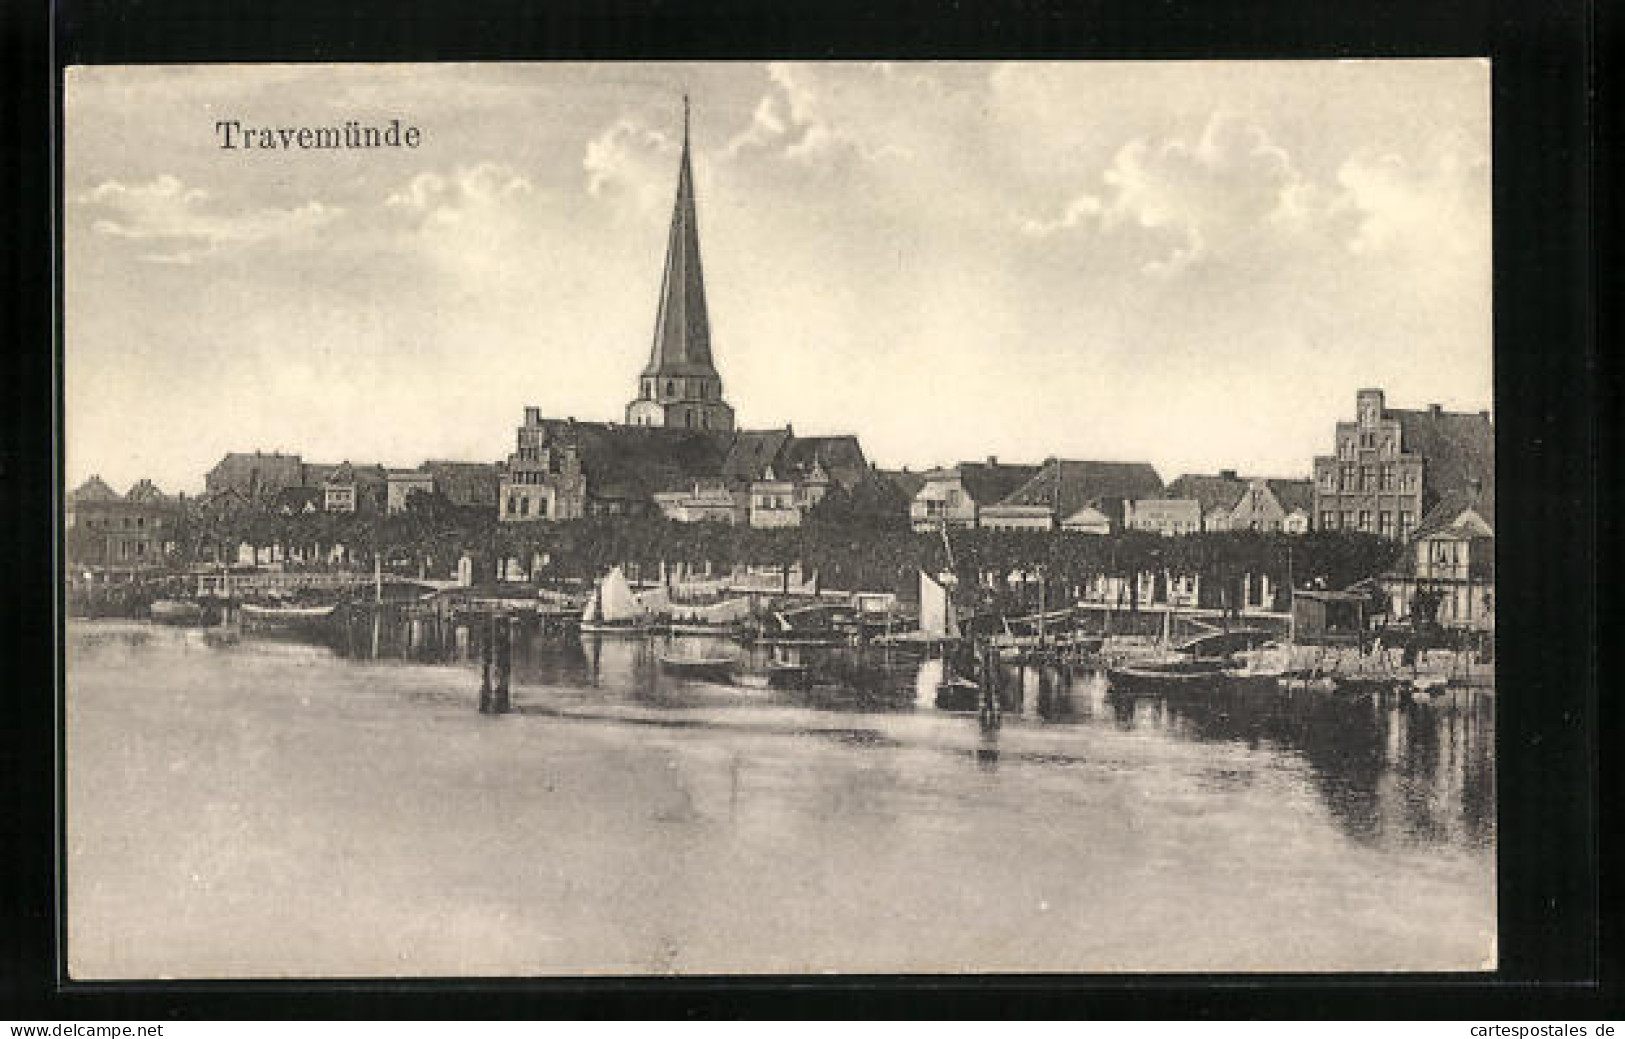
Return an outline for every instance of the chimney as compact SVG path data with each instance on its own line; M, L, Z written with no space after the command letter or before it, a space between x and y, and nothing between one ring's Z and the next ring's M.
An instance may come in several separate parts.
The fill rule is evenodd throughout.
M1483 409L1478 412L1480 417L1486 421L1490 421L1490 411L1487 409Z
M988 467L993 468L998 466L998 457L995 455L988 455L987 458L986 463Z
M1236 469L1221 469L1219 473L1220 478L1233 481L1238 479L1238 474Z
M1436 403L1431 403L1428 407L1428 411L1431 418L1439 418L1441 415L1442 409L1440 404Z

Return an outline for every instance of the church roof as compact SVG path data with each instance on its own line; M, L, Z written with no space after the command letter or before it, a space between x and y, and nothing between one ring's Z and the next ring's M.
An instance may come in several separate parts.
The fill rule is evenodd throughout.
M599 499L648 500L657 492L688 488L696 477L720 476L728 447L728 438L700 431L543 419L548 441L575 445L592 496Z
M689 376L717 377L711 354L708 317L699 248L688 130L688 109L685 97L684 134L674 209L671 223L650 360L643 373L644 377Z

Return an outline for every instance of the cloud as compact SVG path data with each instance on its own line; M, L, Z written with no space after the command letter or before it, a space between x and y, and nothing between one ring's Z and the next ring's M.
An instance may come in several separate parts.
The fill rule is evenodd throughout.
M90 227L95 233L116 238L156 243L160 248L137 257L147 263L188 264L231 248L312 240L312 233L345 215L345 209L314 200L292 208L261 208L230 213L205 189L189 187L173 175L162 174L150 182L131 184L108 180L70 200L95 215Z
M587 193L596 198L627 201L636 211L646 213L656 211L665 203L671 190L673 167L671 160L678 152L679 143L671 137L628 116L622 116L588 142L583 156L582 165L587 174Z
M811 66L779 62L767 65L770 89L758 102L747 127L727 143L724 153L732 158L755 149L812 166L852 157L873 161L913 156L915 150L902 144L877 114L898 107L900 92L940 93L939 85L928 75L883 62L843 70L844 75L828 75Z
M1118 149L1100 178L1103 187L1073 197L1055 219L1030 218L1020 222L1023 232L1039 237L1078 229L1095 235L1137 238L1147 254L1139 263L1143 273L1162 276L1176 274L1212 259L1232 257L1257 248L1271 232L1301 232L1327 204L1296 166L1290 156L1260 127L1234 112L1214 111L1197 138L1134 139Z
M1353 253L1370 256L1418 252L1438 258L1487 257L1489 240L1489 180L1487 155L1460 142L1446 137L1421 157L1410 159L1398 154L1358 152L1343 163L1336 174L1344 202L1358 217L1357 227L1347 246Z
M434 172L419 173L403 188L388 195L385 205L394 213L404 215L419 228L442 228L462 224L494 210L510 208L512 202L524 200L535 191L533 183L506 165L491 163L481 163L471 167L460 167L449 176Z

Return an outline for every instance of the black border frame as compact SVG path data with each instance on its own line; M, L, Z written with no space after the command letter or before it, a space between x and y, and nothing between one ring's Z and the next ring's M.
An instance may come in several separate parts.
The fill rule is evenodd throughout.
M1601 892L1599 740L1618 746L1617 708L1598 697L1596 600L1595 564L1617 562L1613 512L1599 513L1595 497L1599 448L1617 491L1617 385L1598 372L1594 302L1600 274L1591 256L1592 210L1612 197L1594 194L1595 44L1616 42L1619 24L1581 0L1550 3L1364 0L1307 5L1285 2L1064 3L1060 0L891 0L879 8L853 0L807 3L558 0L551 4L299 0L270 5L182 0L63 0L31 19L0 9L8 54L4 115L20 114L34 150L20 168L26 193L0 261L17 287L26 330L6 359L15 398L0 480L11 501L33 492L49 504L8 540L15 572L29 575L10 626L9 688L18 723L7 730L0 759L16 777L10 805L0 807L0 865L7 881L0 902L0 1012L20 1018L642 1016L1512 1017L1618 1015L1618 891ZM1482 55L1493 59L1497 451L1503 489L1497 523L1506 533L1500 563L1503 612L1539 620L1498 632L1505 688L1497 702L1501 969L1493 975L1245 975L271 982L58 984L54 804L57 788L55 547L60 425L58 210L61 65L82 62L722 59L755 58L1248 58L1437 57ZM40 106L14 104L32 88Z

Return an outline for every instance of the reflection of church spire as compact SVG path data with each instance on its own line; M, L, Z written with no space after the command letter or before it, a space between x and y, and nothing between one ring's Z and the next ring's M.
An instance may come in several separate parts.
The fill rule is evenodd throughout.
M676 196L671 223L651 357L644 374L653 377L669 375L716 375L711 356L708 318L698 240L689 137L689 101L685 94L683 139Z

